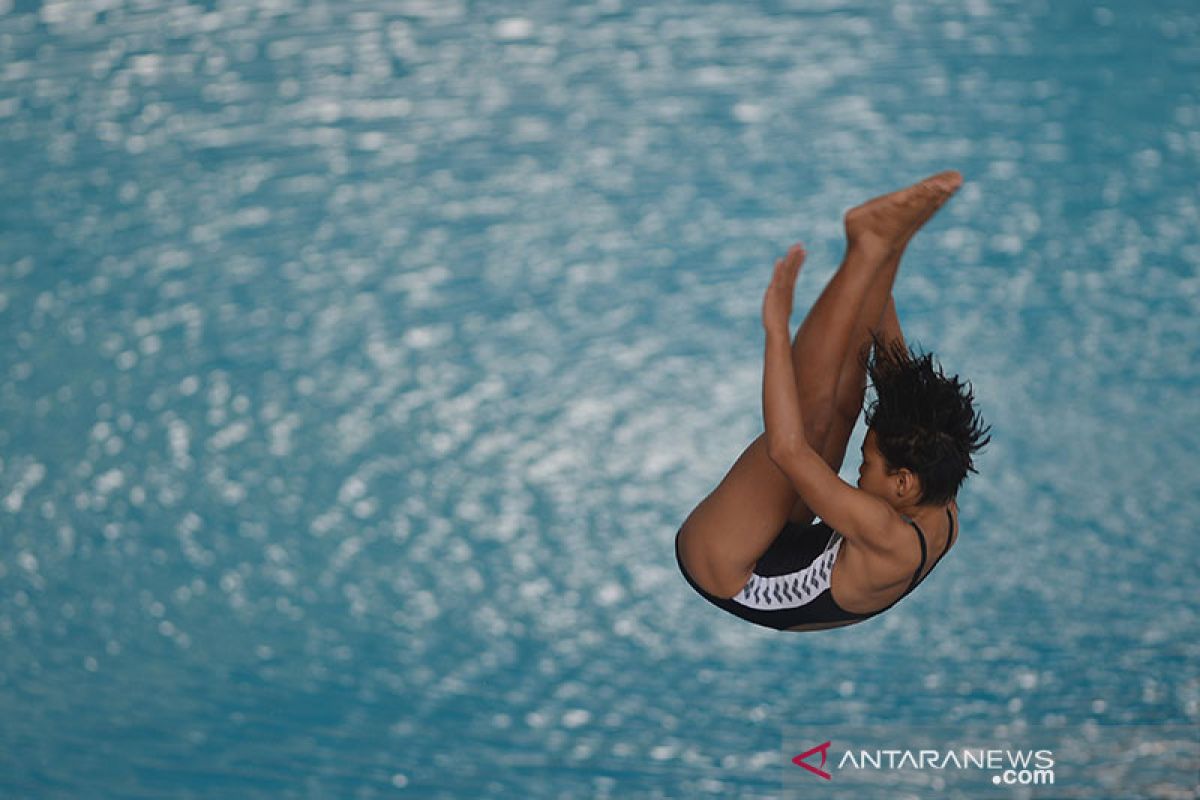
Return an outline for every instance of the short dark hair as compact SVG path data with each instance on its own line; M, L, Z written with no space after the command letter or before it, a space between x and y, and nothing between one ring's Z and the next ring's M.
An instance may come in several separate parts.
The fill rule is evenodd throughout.
M864 364L876 394L865 413L866 424L875 433L878 447L892 471L905 467L918 476L922 489L919 504L939 505L952 501L969 473L976 472L972 456L990 442L989 430L975 407L973 387L955 375L947 377L931 354L910 350L899 339L887 344L876 336L864 351Z

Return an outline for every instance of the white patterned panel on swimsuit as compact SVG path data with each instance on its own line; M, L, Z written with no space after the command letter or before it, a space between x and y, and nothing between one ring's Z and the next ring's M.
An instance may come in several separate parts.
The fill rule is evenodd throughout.
M767 577L754 574L743 588L733 599L737 603L756 610L779 610L800 607L810 602L830 586L831 573L842 541L840 536L835 536L826 550L804 569L783 575Z

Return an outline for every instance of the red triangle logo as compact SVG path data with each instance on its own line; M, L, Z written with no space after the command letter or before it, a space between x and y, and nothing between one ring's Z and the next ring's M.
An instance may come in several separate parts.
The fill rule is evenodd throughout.
M828 741L794 757L791 762L801 767L826 780L831 780L831 774L821 769L825 766L827 758L827 752L831 745L831 741ZM806 763L806 759L820 752L821 759L819 768Z

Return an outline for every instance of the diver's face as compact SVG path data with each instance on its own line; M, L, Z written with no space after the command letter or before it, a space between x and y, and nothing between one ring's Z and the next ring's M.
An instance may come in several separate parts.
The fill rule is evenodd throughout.
M891 487L890 476L885 458L877 447L875 433L869 429L861 449L862 457L857 485L861 489L886 500Z

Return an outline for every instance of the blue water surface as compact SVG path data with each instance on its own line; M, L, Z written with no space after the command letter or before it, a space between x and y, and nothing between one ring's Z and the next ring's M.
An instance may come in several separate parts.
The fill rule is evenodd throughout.
M1102 5L1081 0L655 2L475 1L0 0L0 796L13 797L783 797L789 731L867 724L1200 724L1200 457L1200 7L1182 0ZM907 334L972 381L995 437L961 496L962 539L931 579L889 614L842 631L797 635L752 627L708 605L683 583L671 552L674 530L760 429L761 300L773 260L798 239L811 251L796 306L808 307L842 255L841 212L863 199L953 166L968 183L909 248L895 292Z

